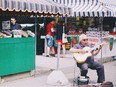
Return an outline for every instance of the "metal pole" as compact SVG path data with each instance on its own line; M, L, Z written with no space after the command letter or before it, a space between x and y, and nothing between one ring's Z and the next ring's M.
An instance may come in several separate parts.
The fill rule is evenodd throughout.
M61 45L62 44L58 43L58 46L57 53L58 51L57 56L57 69L56 67L57 71L59 68L59 63L60 53L60 49Z
M36 49L37 37L37 14L35 14L35 57L36 55Z
M45 48L44 46L44 53L46 57L47 54L47 49L46 51L47 47L47 40L45 35L45 39L43 40L45 40L44 44ZM46 19L47 18L43 17L44 21L44 28L46 31Z
M66 27L67 29L67 20L68 20L66 15L65 17L65 21Z
M101 20L101 44L103 41L103 32L102 34L103 30L103 18L102 16L100 22ZM102 56L102 47L101 49L101 59L103 63Z

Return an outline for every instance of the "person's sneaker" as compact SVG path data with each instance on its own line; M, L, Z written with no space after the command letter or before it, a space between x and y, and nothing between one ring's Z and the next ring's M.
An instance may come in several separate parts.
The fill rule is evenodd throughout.
M102 84L101 82L101 87L113 87L113 83L109 81L105 82L105 80Z
M66 56L62 55L59 57L63 58Z
M86 76L84 77L89 79L89 76Z
M50 56L55 57L55 54L50 54Z
M49 55L46 55L46 57L49 57Z

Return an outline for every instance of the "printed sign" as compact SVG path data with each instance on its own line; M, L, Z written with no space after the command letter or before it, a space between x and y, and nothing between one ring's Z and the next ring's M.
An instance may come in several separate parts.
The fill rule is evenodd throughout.
M2 29L10 29L10 21L2 21Z
M114 41L114 38L110 38L110 43L109 41L110 45L109 43L110 52L112 50Z

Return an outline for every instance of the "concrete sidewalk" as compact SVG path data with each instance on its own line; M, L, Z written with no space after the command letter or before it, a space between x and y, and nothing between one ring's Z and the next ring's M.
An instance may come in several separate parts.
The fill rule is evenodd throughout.
M19 79L6 82L5 82L1 84L0 83L0 87L33 87L31 86L36 87L55 87L53 86L49 86L51 85L46 84L47 80L47 78L50 74L52 72L51 69L53 70L56 69L57 65L57 58L53 57L48 58L50 57L40 56L36 56L36 69L34 73L35 75L31 77L29 76L28 76L24 78L23 77ZM75 73L76 77L79 73L79 69L76 67L75 62L71 55L66 55L66 58L60 58L59 61L59 69L62 71L69 81L69 84L65 86L55 86L56 87L72 87L73 83L72 80L73 82L74 74L74 67L76 68L75 71ZM116 61L111 61L113 62L104 63L105 71L106 81L110 81L113 82L114 86L115 87L116 87ZM95 83L97 79L97 76L96 71L92 70L89 70L88 75L89 77L90 75L90 81Z

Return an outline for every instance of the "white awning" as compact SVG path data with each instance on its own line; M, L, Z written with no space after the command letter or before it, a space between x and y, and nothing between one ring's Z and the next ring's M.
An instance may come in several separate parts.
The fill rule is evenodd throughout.
M71 7L67 6L66 6L63 4L56 2L58 3L51 1L53 0L45 0L47 1L53 5L55 6L55 12L57 12L61 14L61 13L65 15L71 16Z
M72 8L72 16L82 16L97 17L116 17L116 0L54 0L55 2L68 6Z
M114 12L114 16L116 17L116 0L101 0L101 1L104 5L106 7Z
M6 10L10 11L14 11L19 12L19 11L23 12L42 13L59 14L64 15L64 16L67 15L71 15L71 8L60 4L56 3L51 0L52 1L48 0L0 0L0 10L4 11L8 11Z
M103 4L105 3L97 0L83 0L80 2L80 6L79 6L75 9L73 9L74 7L72 9L73 16L82 16L86 17L84 16L95 17L116 17L115 13L116 11L112 9L111 8L110 6L106 6ZM116 8L116 7L114 8L115 10Z

